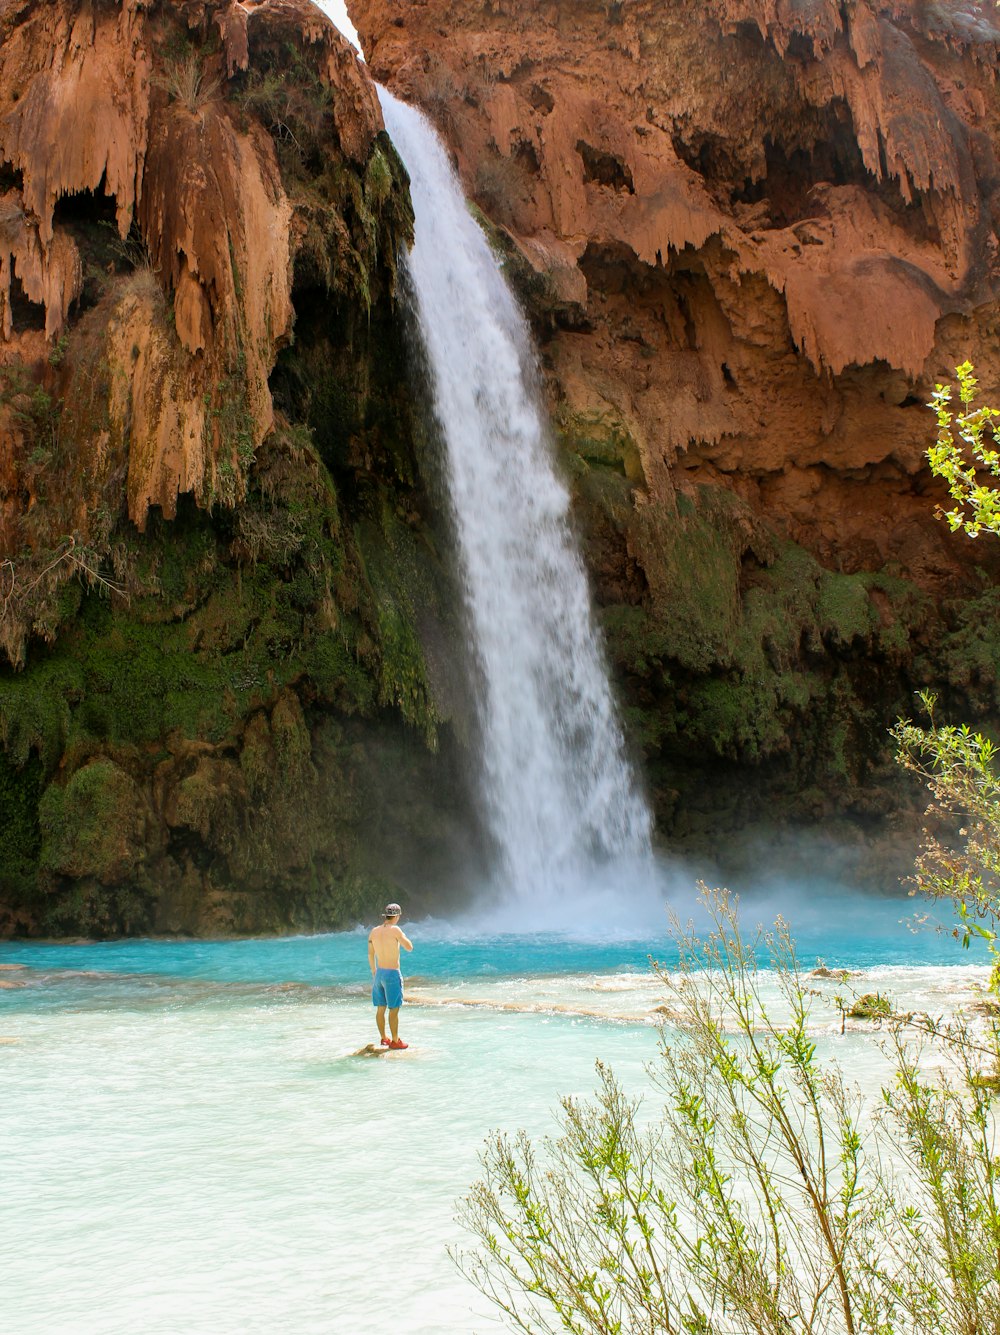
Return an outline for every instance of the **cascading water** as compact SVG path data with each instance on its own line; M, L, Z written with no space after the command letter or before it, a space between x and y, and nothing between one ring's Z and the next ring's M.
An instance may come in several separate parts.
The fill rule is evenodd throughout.
M614 878L614 871L649 864L651 821L628 764L593 621L586 577L568 521L569 495L556 474L527 324L509 291L483 233L469 214L463 192L434 130L421 113L380 89L385 125L410 174L415 218L415 244L405 259L429 371L435 418L445 445L447 472L472 649L479 672L484 810L501 859L496 876L503 896L523 904L564 904L568 895Z

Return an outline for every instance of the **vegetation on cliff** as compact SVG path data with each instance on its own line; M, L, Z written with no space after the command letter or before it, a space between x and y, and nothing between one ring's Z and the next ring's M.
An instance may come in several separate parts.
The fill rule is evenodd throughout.
M123 49L137 50L149 73L130 133L149 136L141 208L112 182L62 181L49 208L57 234L81 257L81 288L46 343L30 293L15 288L0 363L1 644L12 666L0 673L0 779L7 813L0 851L0 929L37 932L244 931L350 924L386 893L385 878L406 870L400 846L440 864L457 796L448 659L454 600L431 521L394 291L396 256L413 227L405 172L383 130L372 86L339 34L305 2L263 9L241 19L227 5L153 5L94 16L93 49L67 50L53 74L38 55L77 7L69 0L57 12L8 3L0 16L8 40L0 60L0 151L14 194L27 193L38 166L11 130L18 100L7 95L12 78L26 78L29 98L49 106L74 59L95 60L92 95L101 103ZM65 133L100 135L113 127L100 120Z
M705 485L677 495L668 507L649 500L638 468L639 449L625 422L613 415L585 417L564 412L557 420L610 656L621 685L629 731L641 751L660 828L676 839L702 839L721 823L731 832L760 820L768 805L779 800L784 816L804 826L846 818L872 830L909 800L899 781L886 731L893 718L909 710L914 693L933 680L949 715L990 719L1000 714L1000 619L989 551L968 572L967 593L935 598L898 562L873 570L833 570L760 516L751 505L730 491ZM884 879L892 885L901 868L889 867Z

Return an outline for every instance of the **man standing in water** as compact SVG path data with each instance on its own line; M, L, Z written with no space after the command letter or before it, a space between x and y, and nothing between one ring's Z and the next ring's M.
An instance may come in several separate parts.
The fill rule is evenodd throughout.
M381 1043L392 1049L404 1049L409 1046L398 1038L398 1023L399 1009L403 1002L403 982L400 966L400 947L412 952L412 944L398 925L401 909L400 905L390 902L383 911L383 923L371 931L368 940L368 958L373 977L372 1000L376 1010L376 1017ZM385 1021L388 1008L391 1039L387 1036Z

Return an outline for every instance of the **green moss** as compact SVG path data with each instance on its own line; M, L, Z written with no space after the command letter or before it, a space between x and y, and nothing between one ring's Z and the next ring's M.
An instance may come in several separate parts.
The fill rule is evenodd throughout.
M387 147L380 139L373 146L364 174L364 194L369 210L376 211L383 209L389 201L393 188L397 184L398 168L391 162Z
M44 901L38 923L39 929L47 935L81 934L97 938L148 933L153 928L149 896L133 885L104 886L91 879L64 885Z
M627 673L641 678L656 674L666 685L670 685L669 653L663 640L655 634L651 616L645 607L630 605L615 605L601 610L600 621L605 639L612 649L616 663Z
M66 750L87 740L116 745L151 745L174 732L216 743L236 732L247 713L287 684L310 675L317 696L349 712L372 710L374 687L357 660L357 645L364 628L359 618L336 606L334 589L361 582L355 560L344 550L335 489L314 450L299 443L275 442L266 467L234 528L241 548L252 539L258 554L280 556L281 566L261 559L235 565L225 531L208 516L188 509L174 524L154 526L149 537L128 536L129 554L151 592L125 607L87 596L77 618L51 652L35 654L26 672L0 675L0 735L13 762L22 765L35 752L49 773ZM393 589L373 588L371 624L384 627L389 662L400 658L405 629L385 613ZM268 481L268 497L259 488Z
M217 389L215 400L216 404L206 416L206 428L214 432L216 447L214 454L222 460L221 468L228 466L232 474L239 470L240 490L235 499L242 499L247 471L253 463L256 446L255 424L246 393L245 358L241 351L234 373L224 379Z
M20 768L16 767L4 752L0 750L0 809L4 813L0 825L0 893L16 904L35 891L41 844L41 833L37 811L42 779L42 767L35 758Z
M737 543L723 505L721 519L706 508L686 516L666 512L663 507L647 507L630 520L652 595L643 608L647 623L644 633L632 616L630 632L622 647L633 657L621 660L627 671L637 671L639 660L672 661L688 671L705 672L720 664L729 665L741 652L735 644L741 633L744 618L741 607ZM756 621L772 617L766 600L752 600L746 616L753 624L747 638L759 638L765 631ZM614 656L619 657L617 644L612 640Z
M994 587L988 589L978 598L948 608L954 619L955 629L944 644L943 657L948 684L961 689L980 712L1000 712L1000 589Z
M437 586L430 570L432 555L414 531L403 524L387 500L381 506L377 523L369 521L358 526L357 539L373 600L377 641L379 645L379 703L397 707L404 718L423 732L430 747L436 746L438 720L428 679L427 668L417 626L418 609L431 610L437 600Z
M550 317L560 304L552 285L546 275L534 269L506 230L492 221L476 204L470 203L468 207L471 214L484 233L492 251L503 269L506 280L516 293L525 309L535 316Z
M895 667L911 655L915 637L928 616L930 602L911 585L883 574L842 574L824 569L807 551L768 532L736 496L704 489L681 500L673 514L663 506L642 506L634 514L604 507L638 556L648 584L642 603L604 608L601 619L614 661L634 702L629 713L648 756L665 750L699 759L711 756L753 764L785 756L806 767L813 780L822 775L839 784L853 784L879 738L877 708L869 720L864 702L875 690L901 693ZM892 705L886 700L884 728L892 720Z
M833 576L825 572L819 583L816 618L821 635L829 637L836 647L849 647L857 641L867 645L879 625L878 613L871 600L870 577L863 575Z
M557 413L554 423L562 448L576 459L593 468L610 468L637 483L643 480L640 451L626 423L611 411L571 412L562 407ZM585 468L582 472L583 477L591 470Z
M371 677L348 646L346 640L335 630L316 637L303 656L303 664L308 677L314 684L321 698L346 713L372 714L376 698L375 687Z
M271 715L271 728L276 755L282 775L299 775L311 758L311 739L300 707L295 696L283 695L276 703Z
M678 732L707 743L713 754L753 761L786 749L794 717L810 706L818 682L806 674L747 671L701 681L683 693L683 706L676 719Z
M85 678L77 663L66 655L45 658L31 673L15 673L7 668L0 675L0 736L9 759L18 767L25 766L33 752L37 754L45 773L52 772L67 745L71 728L72 703L82 699L85 691Z
M54 782L45 790L38 808L42 840L40 863L42 870L76 878L92 877L107 884L118 883L134 873L142 860L144 851L140 840L142 822L138 792L132 779L109 759L97 759L77 770L64 786Z

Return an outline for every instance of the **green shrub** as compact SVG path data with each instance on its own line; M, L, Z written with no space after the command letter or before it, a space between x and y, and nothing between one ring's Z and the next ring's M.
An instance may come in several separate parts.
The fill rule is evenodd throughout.
M914 888L957 909L960 925L955 931L966 948L974 937L985 941L994 957L993 989L1000 989L1000 952L997 945L1000 922L1000 775L997 768L997 748L991 739L967 726L941 725L935 721L936 696L924 692L921 698L931 723L927 728L902 719L893 730L899 764L920 778L932 794L924 840L916 862Z
M925 1039L946 1077L925 1074L924 1055L900 1023L889 1030L890 1075L878 1118L860 1099L837 1064L819 1060L812 1024L817 998L804 982L786 926L750 943L740 933L735 906L724 892L704 892L714 928L704 940L675 925L680 969L660 974L677 1027L666 1037L654 1079L665 1097L661 1116L649 1120L601 1063L595 1100L563 1099L559 1136L536 1145L524 1134L491 1136L481 1156L483 1176L464 1203L462 1218L478 1244L457 1257L466 1274L522 1332L655 1332L673 1335L977 1335L1000 1329L1000 1168L993 1149L993 1106L1000 1063L1000 1027L983 1033L962 1020L925 1026ZM776 981L787 1018L779 1021L771 994Z
M956 368L962 411L955 415L952 410L952 390L949 386L937 385L932 400L938 424L938 437L927 456L933 473L948 483L949 495L958 503L955 509L942 513L952 531L962 530L974 539L982 532L1000 534L1000 489L995 479L1000 478L1000 456L997 424L1000 420L1000 410L987 406L974 407L978 386L972 363L966 362ZM955 441L956 429L961 445Z

